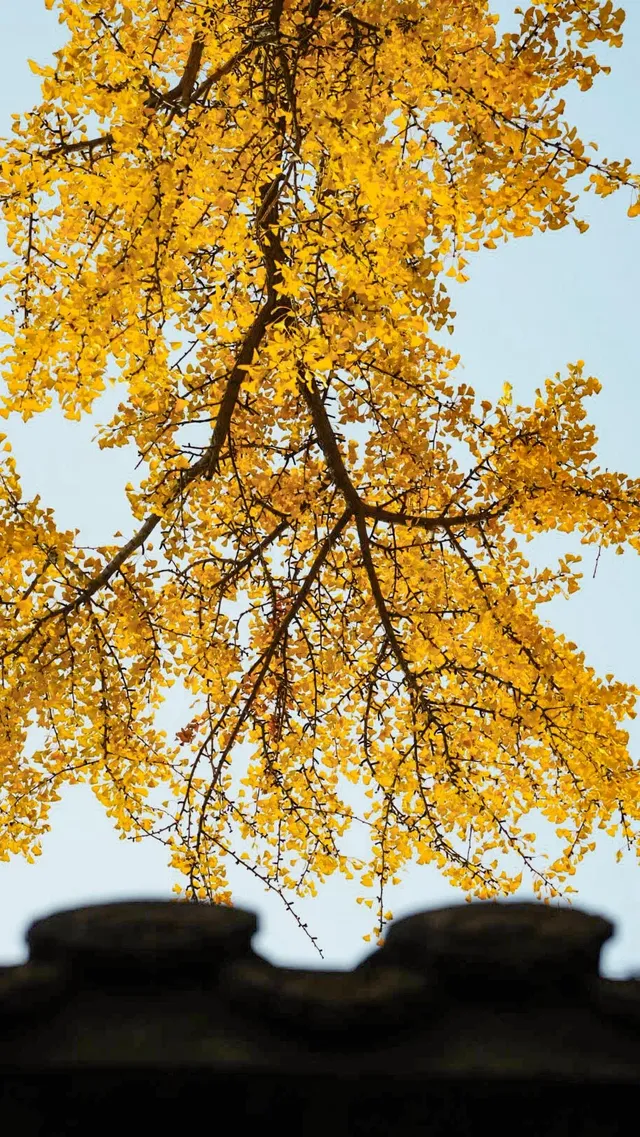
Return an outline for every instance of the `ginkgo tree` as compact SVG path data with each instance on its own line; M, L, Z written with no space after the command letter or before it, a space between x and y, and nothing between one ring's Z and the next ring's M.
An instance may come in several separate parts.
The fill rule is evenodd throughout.
M626 160L605 160L565 119L564 89L587 90L605 66L598 54L621 43L624 13L608 0L536 0L502 32L487 0L49 0L67 31L52 67L30 62L42 80L40 105L17 117L0 153L0 196L10 257L2 275L2 403L6 427L58 404L72 421L87 415L110 382L122 398L96 445L138 449L141 477L127 488L132 531L88 550L41 499L25 500L8 440L0 473L0 771L0 856L37 854L50 809L65 784L87 781L124 835L163 840L191 898L230 902L228 864L243 864L290 907L335 871L357 880L361 896L376 898L378 932L386 920L384 889L410 862L432 863L467 894L486 898L515 892L525 872L541 898L569 890L568 880L602 828L634 847L640 824L640 772L627 747L636 689L594 672L577 646L551 628L539 606L580 586L580 558L574 553L541 570L526 559L526 541L545 531L577 532L585 545L640 548L640 482L600 468L584 401L600 389L580 361L541 383L529 406L514 405L508 386L495 405L457 377L448 280L464 281L474 253L513 238L585 223L579 216L581 194L623 191L630 216L638 212L639 181ZM176 737L161 730L161 709L174 685L189 710ZM561 837L561 856L543 858L530 818L545 818Z

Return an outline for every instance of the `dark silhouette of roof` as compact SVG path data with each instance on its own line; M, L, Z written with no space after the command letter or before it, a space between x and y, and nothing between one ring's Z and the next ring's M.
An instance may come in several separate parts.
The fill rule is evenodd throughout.
M384 944L351 972L281 968L262 960L250 947L257 924L254 914L236 909L177 901L133 902L65 911L34 923L27 936L31 955L27 964L0 969L0 1078L3 1131L9 1134L125 1133L202 1132L294 1132L304 1137L402 1134L567 1136L626 1133L637 1127L640 1097L640 980L605 980L598 973L600 950L613 928L606 920L571 909L535 904L476 903L417 914L392 924Z

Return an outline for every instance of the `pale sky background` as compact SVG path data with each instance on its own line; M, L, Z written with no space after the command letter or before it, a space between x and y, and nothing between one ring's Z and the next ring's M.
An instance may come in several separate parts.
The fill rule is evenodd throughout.
M505 379L513 383L515 400L527 403L543 380L579 357L603 383L603 393L588 408L599 432L601 464L640 477L640 403L637 299L640 295L640 221L626 218L631 192L623 191L603 201L587 195L581 211L592 227L582 237L572 228L518 241L478 256L470 264L471 281L455 290L456 331L450 343L464 360L463 380L488 397L498 397ZM44 838L42 855L33 866L17 859L0 865L0 963L24 958L23 934L32 919L62 908L120 898L169 896L176 876L167 868L164 850L154 842L135 844L121 841L88 789L74 786L52 812L52 831ZM122 451L99 451L91 445L91 422L69 423L54 412L29 421L2 424L13 443L26 497L40 493L62 526L79 527L87 545L108 541L117 528L129 528L122 486L132 477L132 456ZM590 662L601 674L611 671L624 681L640 683L640 565L635 554L602 553L596 578L592 578L595 550L586 550L584 589L568 601L553 601L544 614L584 649ZM299 903L298 910L317 936L325 954L323 963L276 899L237 872L231 876L236 903L258 911L262 929L254 945L275 962L350 967L370 950L362 939L371 913L355 903L354 885L331 880L314 900ZM585 140L598 140L603 156L628 157L640 171L640 0L628 0L624 48L611 54L612 75L601 78L591 92L567 97L567 109ZM632 856L615 865L615 843L605 838L572 880L579 892L574 905L610 917L619 929L603 960L608 975L640 974L640 866ZM8 134L11 114L30 107L38 98L38 81L27 68L27 57L46 63L62 32L41 0L0 0L0 134ZM463 900L462 894L448 886L433 869L414 867L387 897L395 916ZM632 752L640 758L640 718L631 727ZM553 538L544 545L554 556L568 547L566 538ZM512 12L514 5L502 0L493 9ZM532 893L523 887L517 899L529 899ZM105 421L105 410L98 408L95 421Z

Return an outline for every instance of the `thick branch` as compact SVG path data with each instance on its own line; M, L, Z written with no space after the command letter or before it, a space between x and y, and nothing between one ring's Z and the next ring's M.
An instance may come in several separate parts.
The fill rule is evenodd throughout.
M194 38L188 56L184 71L177 85L165 93L153 92L148 98L145 105L154 109L164 105L174 105L181 103L188 104L194 89L201 63L204 45L201 39Z
M1 657L7 658L18 653L35 635L45 625L54 619L68 616L93 597L98 591L109 583L112 578L135 551L142 546L161 520L160 515L153 513L144 522L133 536L89 583L70 601L56 609L49 611L37 620L32 628Z
M250 43L245 45L196 87L195 85L202 58L203 46L201 41L194 39L183 75L176 86L164 94L153 90L146 101L144 106L156 109L162 106L174 106L179 103L186 107L196 102L224 77L252 50L254 45ZM59 153L71 153L88 151L91 156L93 151L113 144L113 135L109 133L89 139L84 139L74 142L63 142L47 151L41 152L41 156L46 158L54 156Z
M85 139L72 143L63 142L57 146L47 151L42 153L42 157L51 157L59 153L69 153L89 151L90 156L94 150L109 146L113 143L113 135L109 133L89 139Z
M143 545L161 520L160 515L153 513L147 518L139 529L102 570L86 587L74 601L67 604L63 610L63 614L68 614L80 604L86 602L105 585L106 585L133 553Z
M391 619L374 564L364 517L360 514L356 518L360 548L363 562L379 618L396 661L402 672L408 685L420 702L421 694L418 682L406 658Z
M220 405L210 444L203 456L186 471L181 471L179 484L164 504L170 507L189 485L200 476L210 478L218 465L220 453L225 442L244 374L244 366L250 362L268 324L277 296L268 299L248 331L228 380ZM36 621L35 625L7 652L6 656L15 654L51 619L68 616L89 600L111 580L133 553L141 547L160 522L161 515L154 512L149 515L137 531L93 579L71 601L47 613Z
M171 506L198 477L210 479L219 467L220 456L228 436L232 417L246 371L271 322L291 313L291 302L277 293L276 286L280 279L279 268L285 257L279 234L270 229L263 246L267 275L267 298L256 316L243 341L227 380L209 445L203 455L187 471L180 471L178 485L165 501L165 507ZM46 623L55 618L68 616L89 600L110 581L132 554L143 544L160 522L161 514L153 512L132 537L74 599L38 619L34 625L4 656L16 654ZM277 191L282 182L279 177L263 189L262 204L269 199L269 212L277 214ZM258 228L265 222L260 209Z
M442 514L431 517L425 517L370 504L363 499L352 481L340 452L337 439L314 379L310 387L300 379L299 388L310 410L316 435L334 483L355 515L368 517L379 522L417 527L431 532L441 529L448 531L455 527L479 525L498 518L506 512L509 502L493 508L457 515Z
M204 455L183 475L183 486L191 482L201 474L209 480L218 469L220 455L227 438L233 413L247 368L250 364L278 305L277 294L271 293L259 311L242 344L231 372L220 404L210 443Z
M312 377L310 389L302 380L299 384L299 388L310 410L317 437L335 485L341 492L347 504L355 514L362 514L364 504L348 473L338 446L337 440L315 382Z
M397 512L378 506L370 506L363 502L363 513L374 520L385 523L404 525L423 529L431 532L442 529L448 531L452 528L467 526L478 526L499 518L504 515L509 506L508 502L495 508L455 515L442 514L438 516L428 517L406 513L402 511Z

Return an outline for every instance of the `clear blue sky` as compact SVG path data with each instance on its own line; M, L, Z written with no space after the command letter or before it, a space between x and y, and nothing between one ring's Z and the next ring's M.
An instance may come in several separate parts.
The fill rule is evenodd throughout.
M601 463L640 476L640 403L637 298L640 294L640 222L625 218L630 198L625 192L604 200L585 197L583 213L592 226L583 237L569 230L519 241L480 256L471 264L471 281L456 290L457 326L452 343L464 361L464 380L489 397L498 395L505 379L513 383L515 396L524 403L545 377L581 357L603 383L603 392L590 406L599 431ZM32 919L62 907L122 897L169 895L174 880L160 845L121 842L88 789L70 789L52 813L52 832L45 838L43 855L33 866L18 860L0 865L0 900L4 917L0 931L0 962L22 958L24 930ZM10 422L8 428L28 496L39 492L64 526L79 526L87 545L106 540L129 519L122 487L132 476L132 456L120 451L99 451L91 445L91 423L71 424L52 412L26 424ZM591 663L602 673L613 671L621 679L640 684L640 564L634 555L602 555L595 580L588 560L583 591L568 602L556 602L549 618L585 650ZM614 157L629 156L640 170L640 133L637 122L640 99L640 0L628 0L625 47L611 55L612 73L587 94L568 99L568 108L587 139L599 141L601 153ZM640 866L633 857L616 866L613 843L604 839L573 881L580 891L575 905L609 916L618 926L618 935L604 957L609 974L640 972ZM44 63L59 41L60 28L41 0L4 0L0 8L0 133L8 133L10 114L29 107L38 97L37 81L27 67L28 56ZM350 966L364 954L368 912L356 905L353 887L338 881L327 884L317 899L300 904L300 912L321 939L326 965ZM276 962L319 962L310 946L277 903L242 876L232 877L237 902L259 912L263 930L255 945ZM463 899L432 870L415 867L388 899L396 915ZM632 728L632 748L640 758L640 729ZM544 548L555 554L567 544L554 538ZM503 0L493 6L502 12L514 7ZM97 422L107 417L105 408L96 412Z

